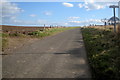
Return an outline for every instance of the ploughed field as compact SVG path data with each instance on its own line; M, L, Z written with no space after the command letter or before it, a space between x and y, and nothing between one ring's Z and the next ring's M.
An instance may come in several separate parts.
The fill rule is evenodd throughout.
M11 26L7 25L3 25L1 26L4 33L10 33L8 34L16 33L20 33L27 34L34 31L38 30L43 31L45 29L49 29L53 27L47 27L49 26L44 27L38 26L40 27L36 27L32 26L34 27L30 26L32 27L27 26L29 27L23 26Z

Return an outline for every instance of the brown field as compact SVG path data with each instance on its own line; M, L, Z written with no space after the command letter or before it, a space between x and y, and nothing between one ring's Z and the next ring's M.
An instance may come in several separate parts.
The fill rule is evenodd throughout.
M50 29L52 27L33 27L19 26L11 26L5 25L1 25L0 27L2 27L2 28L3 33L9 33L7 34L16 33L20 33L27 34L34 31L39 31L37 30L43 31L45 29Z

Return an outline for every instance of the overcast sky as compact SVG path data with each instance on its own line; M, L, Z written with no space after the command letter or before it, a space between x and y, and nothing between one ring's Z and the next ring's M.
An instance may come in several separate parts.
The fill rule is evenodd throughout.
M5 24L12 25L24 25L28 26L39 25L45 25L43 24L50 25L54 25L71 26L80 26L92 24L104 24L101 21L101 19L107 18L108 19L113 16L112 9L108 6L113 4L117 5L117 3L116 2L112 3L114 2L95 2L92 0L90 1L92 2L86 2L86 0L83 2L0 2L0 6L2 3L2 16L1 15L2 19L2 24L7 25ZM116 16L118 16L118 11L116 8Z

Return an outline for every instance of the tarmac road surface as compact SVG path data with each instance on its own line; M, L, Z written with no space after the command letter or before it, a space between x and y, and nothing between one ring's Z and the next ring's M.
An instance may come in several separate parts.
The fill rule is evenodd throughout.
M56 35L47 37L41 40L38 40L30 44L24 45L24 46L10 52L7 53L10 55L4 55L2 60L3 64L2 66L3 70L3 78L91 78L91 75L89 67L87 60L86 54L83 41L81 32L80 28L76 28L76 29L69 30L58 34Z

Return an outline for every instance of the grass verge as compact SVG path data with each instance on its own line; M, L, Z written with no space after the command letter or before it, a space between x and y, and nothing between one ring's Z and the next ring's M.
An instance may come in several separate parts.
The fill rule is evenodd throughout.
M47 29L43 31L37 31L27 34L30 35L33 37L38 37L38 38L40 37L44 37L56 34L62 32L66 30L69 30L74 28L76 27L70 27L66 28L54 28L47 30L49 29Z
M105 29L89 28L83 28L82 31L84 41L86 49L88 56L89 63L91 67L92 71L92 76L94 80L120 80L120 36L115 34L110 30L109 29Z

